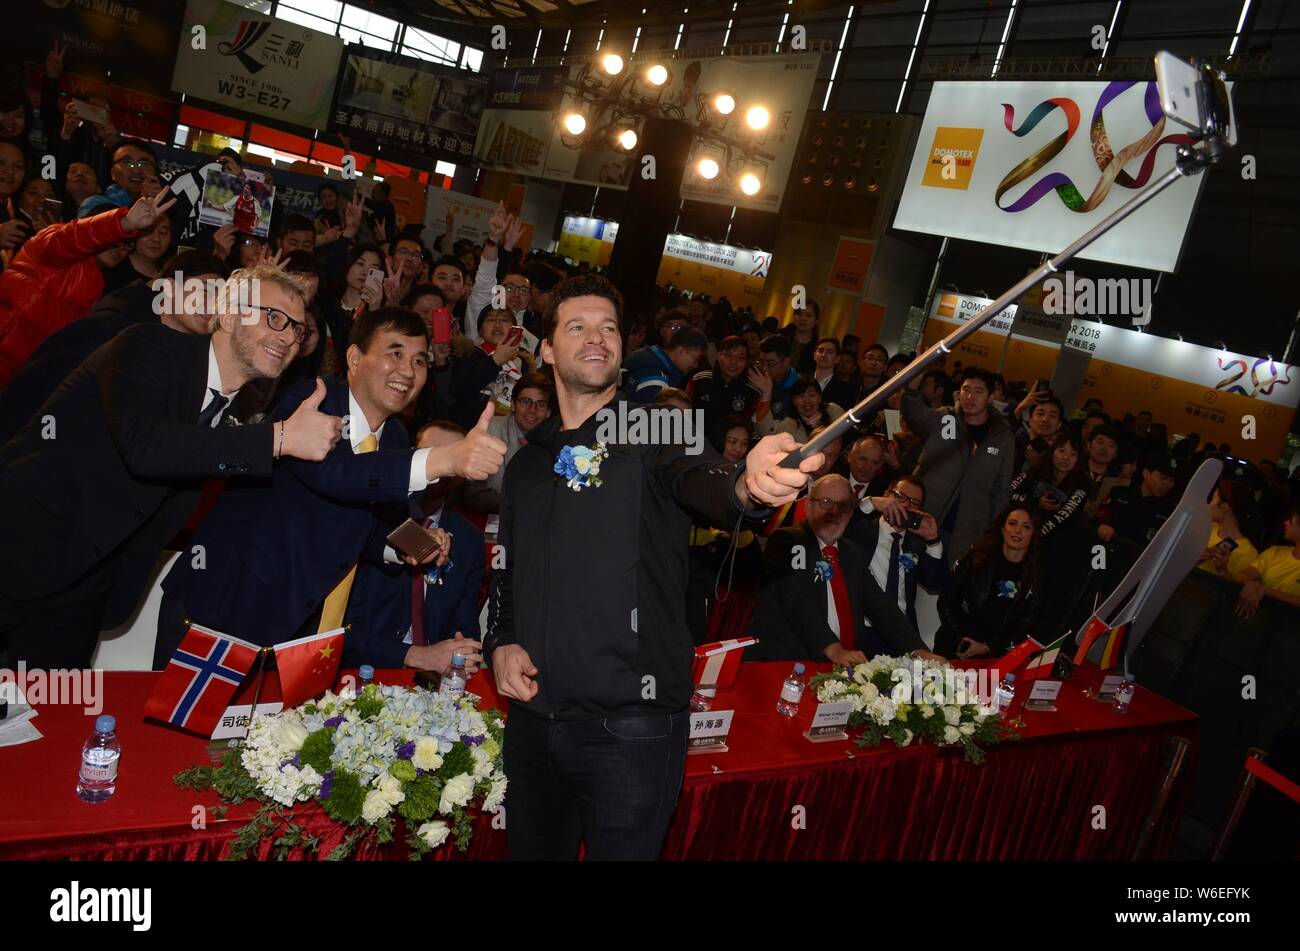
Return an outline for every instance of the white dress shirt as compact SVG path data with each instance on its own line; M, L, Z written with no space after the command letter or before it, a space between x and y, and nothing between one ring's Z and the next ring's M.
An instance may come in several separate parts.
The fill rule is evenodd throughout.
M216 428L230 406L234 396L238 394L238 387L229 392L223 387L219 367L215 353L214 344L210 342L208 356L208 364L207 379L204 397L200 410L200 414L215 400L214 391L227 397L227 403L214 416L210 424L212 428Z
M827 615L829 626L832 632L839 638L841 634L839 626L838 614L835 603L831 584L828 580L823 587L825 587L827 603ZM818 538L819 546L819 552L824 553L827 545Z
M887 586L891 551L895 535L905 535L905 532L897 532L882 517L879 526L877 543L870 560L870 570L875 580L887 595L888 591ZM897 595L898 606L904 617L908 617L908 608L905 581L900 567ZM925 557L942 557L943 548L940 539L926 545ZM900 542L900 555L902 555L904 542Z
M367 419L349 389L349 415L348 422L349 442L355 454L361 444L372 432ZM408 491L412 494L423 492L429 483L426 473L427 459L430 448L414 450L411 461ZM395 564L403 564L400 557L391 546L384 546L384 561ZM378 443L387 420L373 433Z

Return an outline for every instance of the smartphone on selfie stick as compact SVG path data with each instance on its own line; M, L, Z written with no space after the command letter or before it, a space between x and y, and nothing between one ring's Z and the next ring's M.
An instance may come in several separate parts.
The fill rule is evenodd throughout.
M786 456L780 466L796 469L804 458L817 454L852 427L871 419L892 392L923 373L938 357L952 353L955 346L976 332L1030 290L1176 182L1199 173L1225 158L1229 149L1238 141L1232 93L1226 74L1207 63L1185 62L1164 51L1155 56L1155 72L1161 107L1167 119L1190 130L1193 144L1177 146L1175 165L1061 251L1026 276L981 311L919 355L914 360L830 424L805 445Z

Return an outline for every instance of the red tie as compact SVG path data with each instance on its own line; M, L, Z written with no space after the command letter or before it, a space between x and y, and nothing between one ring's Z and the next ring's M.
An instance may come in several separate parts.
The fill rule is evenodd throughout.
M856 498L860 501L864 493L867 488L867 484L861 482L856 489Z
M856 642L856 625L853 617L850 600L839 559L837 545L828 545L822 551L832 568L831 589L840 631L840 643L848 650L854 650Z
M412 645L423 646L427 643L424 627L423 609L425 593L424 569L418 566L411 568L412 578L412 608L411 623ZM433 519L427 517L421 521L427 529Z

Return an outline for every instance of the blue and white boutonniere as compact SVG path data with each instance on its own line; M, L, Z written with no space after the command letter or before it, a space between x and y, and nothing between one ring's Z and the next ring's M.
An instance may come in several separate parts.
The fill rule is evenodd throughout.
M585 487L598 487L603 484L599 476L601 463L608 457L608 449L606 443L598 442L594 448L579 445L563 447L554 464L553 471L566 479L567 486L576 492Z
M1008 580L1004 580L997 583L997 593L999 598L1016 598L1018 591L1018 586L1014 581Z
M913 553L904 551L899 554L898 559L898 564L902 572L909 572L915 570L917 563L917 558Z
M821 581L830 582L833 577L833 567L830 562L824 559L819 559L815 564L815 568L817 576L816 581Z
M454 562L449 559L443 566L431 565L425 570L424 577L426 585L441 585L454 566Z

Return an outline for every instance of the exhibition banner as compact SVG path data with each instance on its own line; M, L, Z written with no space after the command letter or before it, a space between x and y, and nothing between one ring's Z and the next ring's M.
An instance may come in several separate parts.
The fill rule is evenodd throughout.
M672 284L678 288L691 291L696 295L707 293L715 301L725 296L736 308L763 300L763 287L771 265L772 253L706 242L678 234L670 234L667 238L657 277L659 285Z
M545 171L546 154L549 149L568 71L565 67L498 69L489 80L486 109L482 117L475 155L485 167L519 174L541 177Z
M6 33L6 59L12 62L28 61L43 67L46 56L58 42L64 53L64 72L75 71L89 80L103 83L111 71L114 85L166 98L181 24L181 10L175 0L5 0L3 8L12 26Z
M476 74L356 44L348 44L340 70L329 125L330 131L423 157L464 164L472 158L488 82Z
M339 38L257 13L221 0L188 0L178 46L171 88L177 92L302 127L319 130L326 128L343 45ZM194 27L204 27L204 47L195 50Z
M1155 82L935 82L894 223L897 228L1053 253L1060 251L1174 166L1176 146L1191 143L1188 136L1165 123ZM1079 257L1168 272L1176 269L1204 176L1194 176L1174 184L1084 251Z
M811 100L821 58L820 52L779 56L731 56L670 61L669 98L683 110L684 116L697 129L681 190L681 198L775 213L779 211ZM745 118L753 106L764 106L771 117L765 129L751 130ZM710 104L719 92L734 95L737 107L727 116L719 116ZM753 171L763 183L758 193L749 197L738 188L741 175ZM712 180L702 177L695 166L704 158L714 158L721 170Z
M431 248L438 237L446 233L449 212L453 217L453 240L465 238L481 245L488 234L488 225L498 206L498 202L439 188L429 188L426 194L425 227L422 237L426 245ZM525 222L523 232L517 246L525 250L530 248L534 228L532 224Z
M604 266L609 263L618 231L618 223L596 218L566 215L563 222L561 235L555 252L576 262L585 262L592 266Z
M1300 399L1300 369L1262 357L1252 357L1073 317L1064 347L1090 357L1077 402L1093 396L1102 399L1108 412L1150 410L1157 421L1167 424L1171 436L1199 432L1204 442L1229 443L1236 455L1251 459L1279 456ZM996 370L1004 348L1007 354L1002 373L1009 380L1051 379L1062 349L1020 330L1014 304L952 350L952 360ZM924 329L922 347L929 347L991 302L987 299L954 294L939 294ZM1253 421L1255 439L1246 439L1247 416Z

